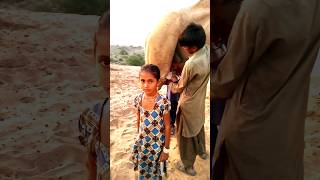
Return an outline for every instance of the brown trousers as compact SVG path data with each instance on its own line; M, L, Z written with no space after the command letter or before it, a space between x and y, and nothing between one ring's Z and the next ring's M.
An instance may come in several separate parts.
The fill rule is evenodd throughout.
M198 134L196 136L187 138L182 136L182 128L180 124L178 126L177 139L179 148L180 158L185 168L193 167L193 165L195 161L197 155L200 155L206 153L205 144L205 138L204 125Z

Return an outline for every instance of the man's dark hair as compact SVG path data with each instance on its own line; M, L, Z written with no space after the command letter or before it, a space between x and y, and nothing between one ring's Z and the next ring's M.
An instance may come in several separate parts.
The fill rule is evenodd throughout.
M145 64L147 65L143 65L141 68L140 72L145 71L151 73L158 81L160 78L160 69L158 68L159 67L153 64Z
M205 44L206 39L206 35L204 30L202 26L198 24L194 23L190 23L182 33L179 37L178 41L181 47L182 46L192 47L194 46L198 48L198 49L202 48Z

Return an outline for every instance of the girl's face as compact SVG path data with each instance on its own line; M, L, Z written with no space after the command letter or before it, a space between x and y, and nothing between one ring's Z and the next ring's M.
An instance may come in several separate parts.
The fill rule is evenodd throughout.
M151 96L156 94L158 89L157 90L158 85L158 81L155 76L151 73L146 71L141 71L140 74L140 86L142 90L143 90L145 94Z
M110 27L101 25L102 24L106 24L106 22L105 22L109 15L108 13L105 13L102 17L99 23L99 25L96 33L95 34L95 41L94 39L95 47L95 54L94 54L99 77L99 82L100 84L104 89L108 96L109 95L110 83L110 56L109 58L110 53L109 42L110 38L109 33L110 35Z

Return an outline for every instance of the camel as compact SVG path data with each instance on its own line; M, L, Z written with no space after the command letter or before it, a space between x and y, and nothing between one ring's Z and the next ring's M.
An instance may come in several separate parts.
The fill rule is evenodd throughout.
M194 22L200 24L204 27L207 36L206 43L211 46L211 62L213 63L212 67L216 67L218 61L223 57L224 51L214 51L223 44L226 46L229 35L237 13L243 0L218 0L214 1L213 8L211 8L211 13L213 13L213 18L211 21L211 27L213 28L212 35L212 41L210 45L210 0L201 0L190 7L175 12L171 12L163 18L148 36L145 45L145 63L148 64L150 63L158 65L161 71L161 80L164 79L174 63L184 63L187 58L177 44L178 37L190 22ZM212 54L215 52L219 54Z
M207 38L206 40L206 44L210 45L211 50L210 54L211 70L210 77L212 78L215 70L226 52L227 43L233 23L240 8L242 0L215 0L211 12L213 15L213 19L211 20L212 34L212 41L210 44L210 4L208 0L200 0L199 2L189 8L183 9L177 12L172 12L163 18L162 20L154 30L147 38L145 46L145 62L146 64L150 63L158 65L161 72L161 76L159 88L164 84L165 78L168 72L176 66L173 64L183 64L187 59L177 43L179 36L190 22L194 22L203 26L205 30ZM210 97L210 104L219 108L212 108L215 110L209 115L217 122L211 121L210 122L212 129L221 119L224 107L224 99L214 99L212 95ZM214 150L217 133L217 131L213 130L210 140L211 146ZM210 156L213 157L213 149Z
M202 25L205 30L207 39L206 40L206 44L210 45L210 4L209 0L201 0L192 6L178 11L172 12L165 16L148 36L146 40L145 49L145 64L156 64L159 68L161 72L160 88L164 82L166 75L169 73L173 63L184 63L187 58L177 43L179 36L187 26L192 22Z

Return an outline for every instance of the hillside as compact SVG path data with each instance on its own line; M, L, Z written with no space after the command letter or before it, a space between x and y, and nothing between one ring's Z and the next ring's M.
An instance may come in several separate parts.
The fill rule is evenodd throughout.
M110 59L112 64L127 65L140 65L144 64L144 48L140 46L127 46L111 45L110 52ZM131 60L130 62L130 58L133 59L137 59L135 60Z

